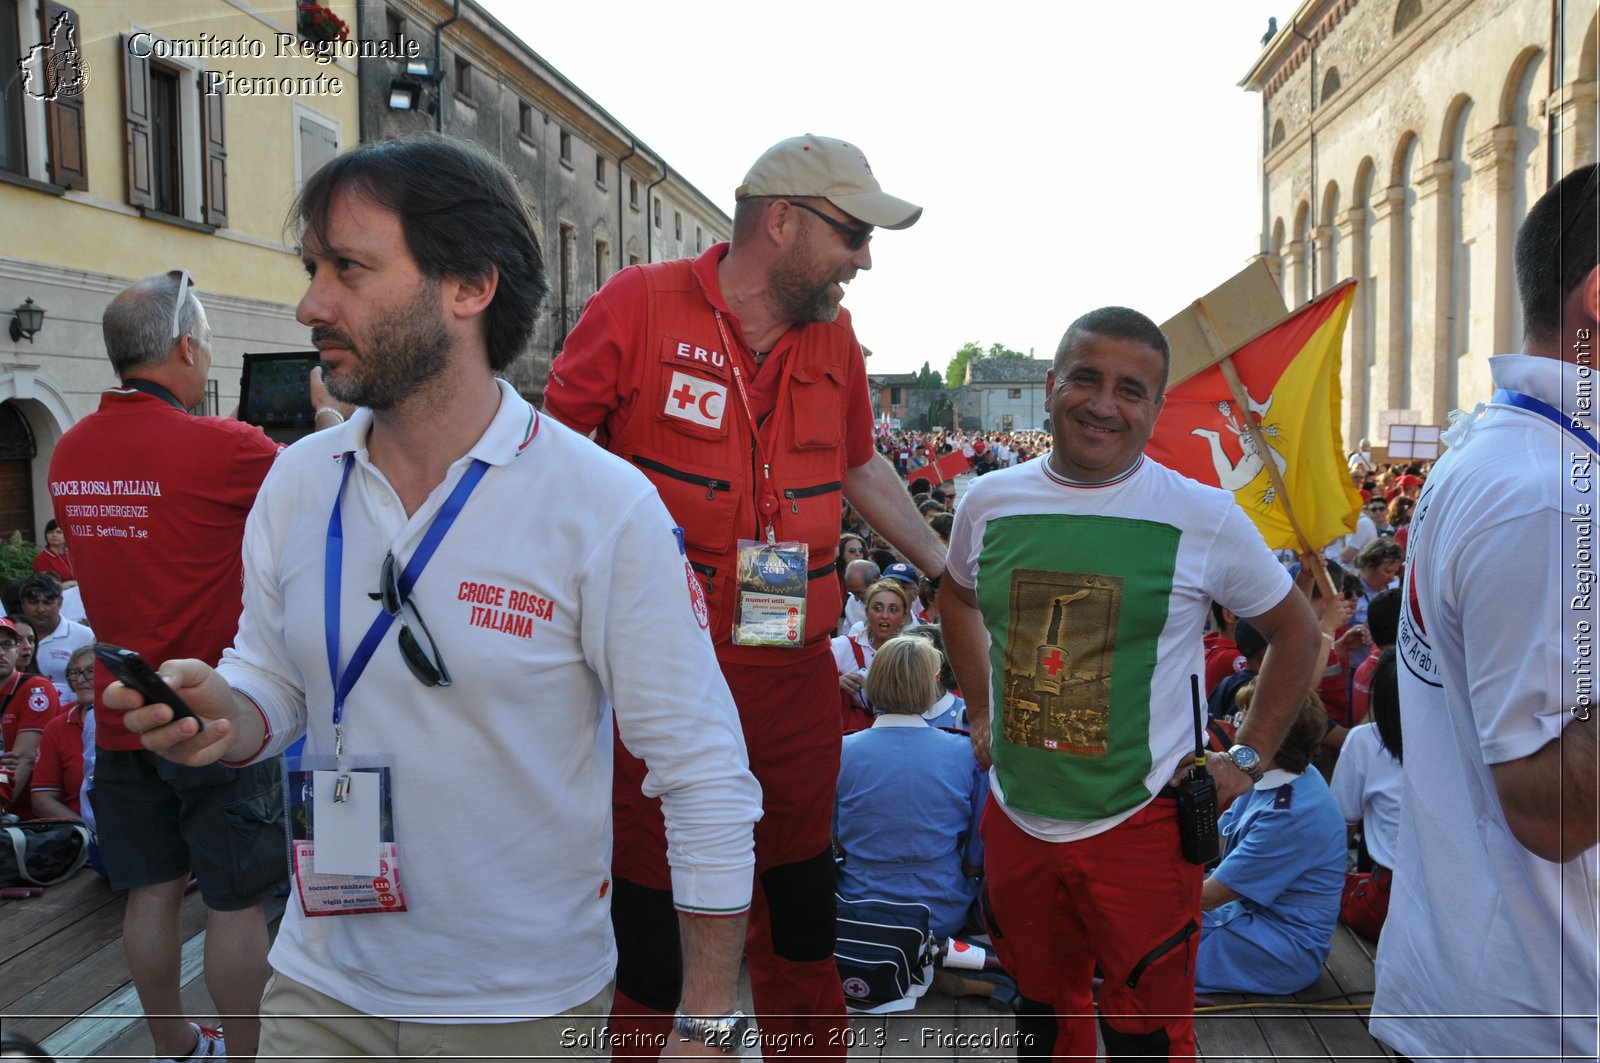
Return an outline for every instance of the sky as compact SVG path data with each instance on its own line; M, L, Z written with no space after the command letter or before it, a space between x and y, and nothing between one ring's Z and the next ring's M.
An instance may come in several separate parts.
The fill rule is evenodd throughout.
M700 0L680 7L653 0L611 0L601 21L592 5L479 0L481 4L725 211L750 164L775 141L806 132L839 137L861 147L885 191L925 207L923 217L910 230L877 232L872 243L873 268L849 285L845 299L874 374L917 371L926 361L941 373L963 342L997 343L1047 358L1072 318L1104 304L1129 305L1162 322L1243 268L1262 240L1258 164L1262 97L1236 85L1259 57L1269 16L1286 25L1296 6L1281 0L1160 0L1132 6L1072 0L991 0L969 6L866 0L835 9Z

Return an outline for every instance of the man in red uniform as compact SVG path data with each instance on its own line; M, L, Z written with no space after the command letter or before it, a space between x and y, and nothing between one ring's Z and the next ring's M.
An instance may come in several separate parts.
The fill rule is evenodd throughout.
M0 771L9 777L9 784L0 787L0 811L14 812L22 818L31 818L29 794L31 778L43 732L47 724L59 714L60 705L54 685L47 678L24 674L16 667L21 636L10 620L0 617Z
M830 832L840 750L837 681L828 639L841 608L834 563L843 497L923 571L936 576L944 567L944 547L918 515L892 465L874 450L872 417L861 348L840 305L845 284L869 267L872 228L903 229L917 221L922 209L883 193L860 149L836 139L805 135L778 143L758 160L736 192L733 239L697 258L621 270L589 303L552 367L545 398L548 412L644 470L685 532L689 558L705 593L718 658L741 713L751 767L763 786L765 813L756 828L757 882L746 949L765 1053L843 1058L844 1000L832 957L835 917ZM615 840L613 917L620 949L613 1033L664 1033L679 991L676 934L658 805L642 796L643 767L619 748L614 789Z
M70 429L57 445L48 474L57 517L66 531L88 609L102 638L138 652L154 667L173 657L198 657L214 665L233 640L242 604L241 546L246 515L280 448L256 427L231 419L191 416L185 411L203 401L210 364L211 329L185 270L139 280L116 297L103 315L104 342L122 385L104 391L99 408ZM237 1061L255 1056L269 940L262 905L286 880L279 762L239 769L179 767L145 751L115 710L97 709L95 782L91 793L101 848L113 887L130 890L124 922L124 948L160 1061L224 1055L221 1033L185 1021L179 983L180 903L192 871L208 910L205 977L218 1013L227 1017L227 1054ZM96 703L112 677L99 670Z

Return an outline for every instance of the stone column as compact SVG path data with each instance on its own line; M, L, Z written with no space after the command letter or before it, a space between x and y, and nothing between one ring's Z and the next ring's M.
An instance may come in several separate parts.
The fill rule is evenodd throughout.
M1407 188L1403 185L1388 187L1373 205L1375 220L1371 250L1377 282L1372 303L1377 340L1374 356L1372 429L1377 432L1377 418L1383 411L1401 409L1404 404L1404 383L1408 370L1408 311L1405 278L1406 235L1405 216Z
M1452 248L1454 234L1450 214L1450 190L1455 165L1449 160L1438 160L1421 167L1415 223L1416 227L1412 265L1413 295L1411 310L1411 405L1421 412L1422 424L1443 425L1448 411L1449 363L1454 356L1449 348L1449 322L1455 281Z
M1521 337L1511 335L1514 301L1518 299L1513 270L1514 237L1522 219L1514 216L1515 196L1515 157L1519 131L1515 125L1507 124L1491 128L1467 145L1468 160L1472 168L1477 231L1471 234L1482 253L1475 256L1472 283L1473 320L1469 324L1468 349L1473 355L1470 365L1464 365L1457 403L1465 408L1481 400L1488 377L1487 357L1520 349Z
M1337 268L1340 276L1354 277L1357 282L1345 335L1342 379L1344 395L1344 420L1345 450L1350 452L1363 436L1370 436L1372 396L1368 394L1366 368L1373 357L1367 339L1368 323L1367 306L1370 300L1368 256L1365 206L1355 206L1345 212L1339 222L1341 255Z
M1334 242L1335 228L1332 224L1314 227L1310 232L1316 266L1313 277L1313 282L1309 287L1312 299L1332 287L1343 276L1338 270L1335 259Z
M1552 186L1565 174L1578 166L1597 161L1597 151L1595 114L1600 101L1600 91L1595 80L1566 83L1549 99L1548 110L1558 118L1563 154L1558 163L1559 172L1551 174L1549 182ZM1535 197L1530 196L1530 204Z
M1287 305L1291 310L1303 304L1301 294L1308 286L1305 279L1305 275L1308 265L1304 242L1297 238L1289 238L1285 243L1281 254L1283 291Z

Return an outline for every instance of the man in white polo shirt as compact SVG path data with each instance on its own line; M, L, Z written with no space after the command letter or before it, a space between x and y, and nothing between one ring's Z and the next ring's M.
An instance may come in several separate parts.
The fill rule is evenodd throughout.
M1429 476L1413 517L1397 647L1405 757L1398 854L1389 913L1379 945L1371 1032L1412 1059L1596 1058L1600 950L1600 852L1597 848L1600 771L1594 702L1595 574L1595 344L1600 325L1600 254L1597 250L1596 166L1569 173L1534 205L1516 238L1515 265L1526 325L1523 353L1490 359L1495 394L1447 435L1449 449Z

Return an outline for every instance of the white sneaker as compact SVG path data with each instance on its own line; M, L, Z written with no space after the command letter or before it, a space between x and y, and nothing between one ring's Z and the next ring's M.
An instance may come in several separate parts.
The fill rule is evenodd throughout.
M189 1063L194 1060L217 1059L226 1059L226 1051L223 1028L207 1028L191 1022L191 1026L196 1032L198 1040L195 1048L190 1055L181 1059L170 1057L152 1057L149 1063Z

